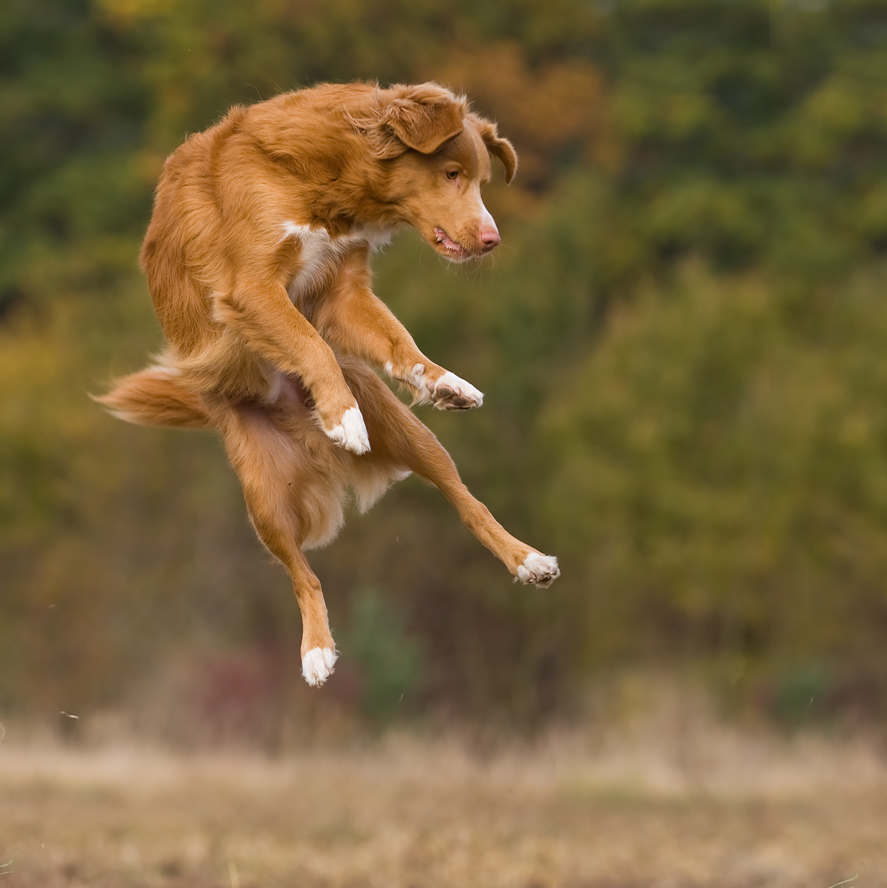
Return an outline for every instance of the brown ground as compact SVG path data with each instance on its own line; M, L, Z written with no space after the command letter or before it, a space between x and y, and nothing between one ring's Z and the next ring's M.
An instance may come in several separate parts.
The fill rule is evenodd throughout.
M272 760L251 754L182 755L121 745L79 750L18 742L8 729L0 756L0 888L321 888L703 888L828 888L844 881L848 888L887 887L887 763L866 745L838 745L808 738L781 742L712 728L684 736L559 737L533 748L474 758L456 744L395 737L360 751L305 752Z

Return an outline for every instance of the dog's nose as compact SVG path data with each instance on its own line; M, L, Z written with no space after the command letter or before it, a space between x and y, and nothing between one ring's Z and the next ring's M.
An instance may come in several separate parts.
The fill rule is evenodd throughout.
M501 238L498 232L495 228L484 228L480 234L480 239L485 251L489 251L498 246L501 241Z

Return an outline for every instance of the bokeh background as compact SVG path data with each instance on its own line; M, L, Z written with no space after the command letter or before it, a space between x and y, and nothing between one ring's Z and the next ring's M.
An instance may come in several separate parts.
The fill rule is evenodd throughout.
M466 725L529 735L556 722L611 717L651 674L704 688L724 718L857 730L887 717L887 92L887 10L875 0L511 0L505 3L323 0L3 0L0 17L0 713L77 734L112 717L142 733L180 744L242 743L270 749L397 724ZM353 515L337 542L310 558L323 583L342 660L328 687L311 693L299 676L300 617L286 577L254 540L236 481L211 434L131 428L105 415L87 396L142 365L162 342L136 258L163 160L188 134L211 125L228 107L325 80L434 81L464 92L516 144L522 163L514 185L491 184L487 198L504 238L493 262L455 269L406 232L376 260L375 287L429 355L486 391L484 409L464 416L421 414L452 453L468 485L514 534L559 557L564 576L547 592L519 587L463 527L442 496L413 479L396 486L368 516Z

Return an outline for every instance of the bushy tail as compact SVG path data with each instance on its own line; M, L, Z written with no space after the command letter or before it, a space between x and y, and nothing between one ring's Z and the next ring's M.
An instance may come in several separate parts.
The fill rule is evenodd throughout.
M174 373L162 367L151 367L121 379L110 393L93 399L105 406L116 417L135 424L180 427L205 428L212 425L208 411L200 396L186 388L178 381Z

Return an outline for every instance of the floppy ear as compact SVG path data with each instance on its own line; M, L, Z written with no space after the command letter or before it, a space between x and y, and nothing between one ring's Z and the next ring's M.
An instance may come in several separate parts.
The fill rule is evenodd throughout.
M476 115L471 115L477 126L480 135L489 152L500 160L505 168L506 183L510 184L515 176L518 166L518 159L516 151L509 140L499 136L496 124Z
M518 160L516 152L512 144L508 139L501 137L497 137L485 142L490 153L498 157L505 167L505 176L507 185L511 183L516 173L518 165Z
M384 108L380 121L403 145L425 154L433 153L448 140L463 131L466 102L459 99L447 90L433 83L427 83L416 86L396 86L391 89L393 96Z

